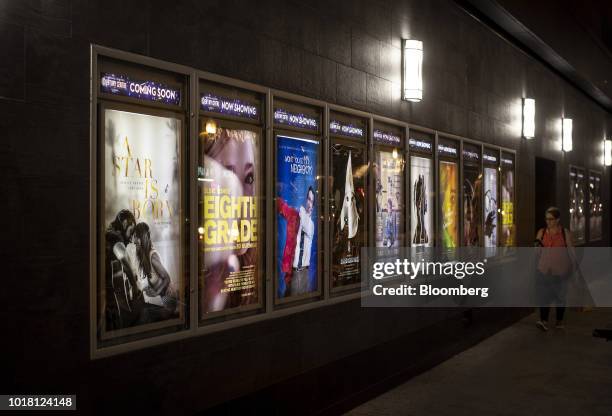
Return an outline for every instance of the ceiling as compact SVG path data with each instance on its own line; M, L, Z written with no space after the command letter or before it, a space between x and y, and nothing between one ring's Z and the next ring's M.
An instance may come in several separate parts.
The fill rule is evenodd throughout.
M561 75L612 114L612 2L593 0L457 0L458 4L475 17L530 54L543 62Z

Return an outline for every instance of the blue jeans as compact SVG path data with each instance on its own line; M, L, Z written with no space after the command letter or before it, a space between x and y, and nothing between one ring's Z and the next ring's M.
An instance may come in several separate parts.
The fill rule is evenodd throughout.
M543 274L538 269L536 272L536 292L538 304L540 305L540 319L543 321L548 321L549 313L549 307L552 303L556 308L556 317L557 321L563 320L565 309L569 276L568 274L562 275Z

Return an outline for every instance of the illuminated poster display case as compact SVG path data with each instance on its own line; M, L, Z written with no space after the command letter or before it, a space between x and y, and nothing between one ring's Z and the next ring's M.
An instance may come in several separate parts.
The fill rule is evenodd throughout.
M274 298L276 305L319 297L322 292L323 236L322 183L321 179L324 163L321 147L322 119L321 108L278 98L273 103L274 143L274 213L275 221L274 240L275 244L274 253Z
M514 243L515 153L451 135L439 137L438 132L360 111L141 56L92 45L90 205L90 339L92 359L239 326L359 297L361 284L362 247L376 247L376 258L397 259L400 247L412 246L424 253L426 247L489 246ZM584 231L587 196L590 241L602 237L601 173L571 167L573 202L582 218L573 218L572 232Z
M483 186L482 163L482 146L464 141L462 151L462 203L463 221L462 246L469 247L483 246Z
M497 247L498 243L498 239L499 221L498 214L501 210L499 207L499 169L500 153L498 149L494 149L485 147L483 151L483 176L484 180L483 197L483 225L484 247L491 248ZM495 253L495 250L488 250L489 253Z
M569 171L569 194L570 206L569 210L570 220L570 231L572 234L572 238L575 245L583 245L586 241L586 189L585 185L586 179L586 174L584 169L573 166L570 166Z
M441 248L446 249L455 248L460 245L459 240L460 223L459 208L459 142L455 140L439 136L437 145L438 161L438 172L439 176L438 185L438 223L439 243Z
M511 247L516 245L515 204L515 155L511 153L502 151L501 156L501 210L500 214L501 222L500 246L505 247Z
M330 155L329 159L330 165L328 180L329 195L327 199L329 204L329 214L331 261L330 290L334 292L360 287L361 278L361 248L367 247L368 209L367 199L368 165L366 142L368 134L368 119L355 115L330 110L329 117Z
M410 194L410 223L409 244L413 247L433 247L436 241L435 228L435 188L434 153L435 135L411 129L409 131L410 171L409 169L410 186L409 190Z
M405 128L375 120L373 127L372 141L374 146L373 175L374 183L374 235L375 245L378 257L390 257L397 256L400 247L405 246L405 184L404 173L405 158L404 154L405 146Z
M163 68L118 59L111 56L95 57L92 67L93 98L92 163L92 204L97 209L92 214L92 298L92 350L180 331L189 326L189 266L185 239L189 234L185 224L188 191L185 178L188 167L185 157L189 129L187 119L189 75L178 67L167 66Z
M600 241L603 237L603 203L601 195L602 179L602 175L600 171L589 170L589 183L588 187L589 209L589 241Z
M265 248L265 155L262 133L264 116L264 94L216 83L201 79L198 91L199 116L198 121L197 169L198 303L198 321L223 318L239 312L243 315L261 311L264 299L263 283L265 260L264 252Z

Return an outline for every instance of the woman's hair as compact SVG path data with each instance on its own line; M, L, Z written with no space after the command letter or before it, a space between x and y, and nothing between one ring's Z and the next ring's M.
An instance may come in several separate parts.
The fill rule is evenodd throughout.
M559 208L555 207L549 207L545 212L545 214L549 214L553 216L555 219L559 219L561 214Z
M203 145L203 150L204 154L216 160L216 158L230 140L235 140L241 143L249 139L254 141L254 133L247 130L236 130L224 128L218 128L216 133L210 136L205 138Z
M152 245L150 235L149 226L143 222L139 222L135 227L134 232L134 236L140 240L140 249L137 253L139 261L144 273L146 277L151 277L152 266L150 259L150 254L152 250Z

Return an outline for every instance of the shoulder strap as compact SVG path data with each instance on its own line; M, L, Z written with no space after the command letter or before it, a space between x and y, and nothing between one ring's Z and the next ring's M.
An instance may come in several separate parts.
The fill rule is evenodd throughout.
M564 228L563 229L563 234L564 246L565 244L567 254L571 261L573 265L573 267L578 273L581 278L582 278L581 272L580 269L579 264L575 256L575 252L571 251L569 247L567 245L565 232L567 231L569 233L570 231Z

